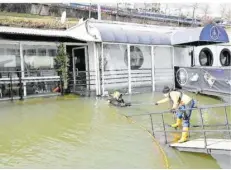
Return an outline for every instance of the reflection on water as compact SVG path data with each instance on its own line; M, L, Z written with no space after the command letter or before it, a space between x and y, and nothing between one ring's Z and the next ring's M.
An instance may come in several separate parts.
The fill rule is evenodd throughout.
M1 158L0 163L0 168L165 168L161 152L146 132L119 115L120 114L130 114L143 113L144 111L165 110L167 105L158 106L148 105L126 108L117 108L107 105L106 100L91 98L67 97L61 98L57 98L28 100L21 103L0 103L1 110L0 113L0 154ZM170 163L170 168L220 168L215 159L210 156L202 154L185 153L179 152L170 148L163 146ZM136 95L130 97L132 101L141 102L149 102L157 100L161 97L159 94L152 95L148 94ZM150 128L150 120L143 116L135 119L149 129ZM205 97L200 97L200 102L206 103L217 103L216 99L209 99ZM155 129L161 129L160 117L154 115ZM172 116L166 117L167 123L172 123ZM157 138L163 139L163 134L157 134ZM214 121L208 115L208 121ZM195 114L192 121L197 120ZM194 164L200 160L200 164Z

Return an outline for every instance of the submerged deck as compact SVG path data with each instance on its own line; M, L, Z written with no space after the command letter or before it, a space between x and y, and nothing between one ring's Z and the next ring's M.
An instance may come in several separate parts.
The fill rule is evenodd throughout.
M226 154L231 156L231 139L206 139L207 143L207 145L205 148L205 142L203 138L199 139L190 140L184 143L174 143L170 144L170 146L177 149L181 151L190 152L194 152L207 153L207 149L210 154Z

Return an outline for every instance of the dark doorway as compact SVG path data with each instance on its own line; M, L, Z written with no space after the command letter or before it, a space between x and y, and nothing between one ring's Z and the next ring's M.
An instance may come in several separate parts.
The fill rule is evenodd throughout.
M67 46L67 52L70 57L69 76L69 88L71 92L78 93L86 90L87 87L86 78L87 73L86 68L86 47L84 46Z

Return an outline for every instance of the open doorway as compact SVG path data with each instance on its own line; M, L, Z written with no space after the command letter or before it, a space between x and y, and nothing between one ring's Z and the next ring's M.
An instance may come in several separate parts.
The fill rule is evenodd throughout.
M87 67L86 46L67 46L67 53L68 53L70 57L69 76L69 90L75 93L79 93L85 91L87 87L87 79L86 81L87 73Z

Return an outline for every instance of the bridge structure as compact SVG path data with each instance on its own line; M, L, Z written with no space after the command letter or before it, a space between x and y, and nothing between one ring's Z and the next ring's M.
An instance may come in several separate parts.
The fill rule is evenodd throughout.
M164 139L164 143L171 147L180 151L187 152L193 152L211 154L225 154L231 156L231 125L229 121L229 117L231 116L231 103L225 103L223 104L219 104L199 106L191 109L191 110L200 112L199 113L200 124L196 125L191 125L189 132L189 140L183 143L179 143L176 141L169 141L168 135L169 133L184 132L181 130L177 130L166 128L170 125L165 124L165 114L169 114L170 112L169 110L158 112L146 113L140 114L124 115L127 117L132 118L142 116L148 116L150 119L151 129L150 133L154 136L158 133L163 133ZM225 117L224 123L220 124L219 123L213 124L206 124L203 111L210 109L215 110L219 109L219 114ZM154 115L160 115L162 124L163 130L155 129L153 118ZM220 135L222 133L226 133L226 136ZM193 134L203 134L201 135L191 135ZM213 134L211 137L211 133ZM188 110L190 109L185 109Z

